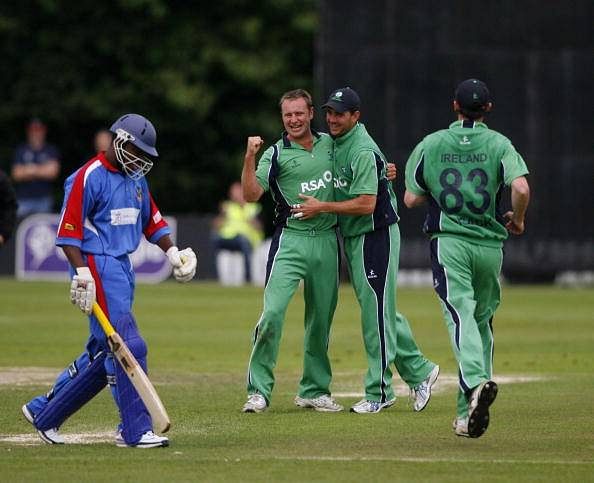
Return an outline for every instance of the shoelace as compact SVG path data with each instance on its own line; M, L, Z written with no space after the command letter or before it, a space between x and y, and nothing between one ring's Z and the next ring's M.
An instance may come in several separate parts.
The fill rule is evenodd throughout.
M371 403L371 407L374 412L378 411L381 408L382 404L382 403L376 401L372 401Z
M421 394L422 397L425 397L428 389L428 384L424 381L417 386L413 388L410 388L409 393L409 395L408 404L412 406L416 402L417 394Z
M327 405L335 406L336 402L330 397L326 395L323 395L313 399L314 404Z
M252 404L259 404L261 401L262 396L258 394L251 394L248 398L248 402Z
M371 412L376 412L382 405L383 404L377 401L363 400L356 404L358 405L355 406L360 406L364 407L365 403Z

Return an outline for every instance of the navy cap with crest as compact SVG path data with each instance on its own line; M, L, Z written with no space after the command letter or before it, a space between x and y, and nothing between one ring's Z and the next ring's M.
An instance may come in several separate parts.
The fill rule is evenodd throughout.
M330 95L326 103L322 107L323 109L330 108L339 113L342 113L348 111L356 111L360 109L360 99L357 93L349 87L345 87L334 90Z
M455 99L461 108L469 111L478 112L484 111L488 103L491 102L491 98L490 93L485 83L477 79L467 79L459 84L455 92Z

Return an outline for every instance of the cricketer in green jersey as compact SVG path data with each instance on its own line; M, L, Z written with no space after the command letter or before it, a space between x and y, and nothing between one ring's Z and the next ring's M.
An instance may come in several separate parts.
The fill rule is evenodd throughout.
M502 246L509 233L518 235L524 232L524 219L529 200L529 187L525 177L528 172L525 162L505 136L488 128L482 121L492 107L489 90L483 82L469 78L457 87L453 104L458 120L445 129L426 136L415 148L407 161L405 203L409 208L428 202L428 212L423 230L431 237L430 247L435 291L439 297L459 372L459 387L456 418L453 425L455 433L460 436L479 437L486 431L489 423L489 408L497 394L497 385L492 380L493 352L492 318L500 302L499 278L503 257ZM512 211L503 214L499 212L498 203L504 185L511 186Z
M285 131L281 139L268 148L261 157L256 170L255 157L264 142L259 136L248 137L242 177L244 196L247 201L257 201L265 191L270 191L276 205L275 229L268 257L263 312L255 328L247 378L248 399L243 408L243 412L262 412L269 406L274 383L274 373L286 309L301 280L304 284L305 313L304 324L305 328L303 374L295 402L297 406L324 412L335 412L344 409L331 397L330 386L332 374L327 352L328 348L331 324L337 301L339 259L336 229L336 215L328 214L306 221L293 218L289 208L300 201L298 195L303 192L310 193L324 200L334 200L331 151L333 142L330 136L313 131L310 124L313 117L313 105L311 97L306 91L300 89L285 93L279 102Z
M365 397L350 408L355 413L376 413L392 405L395 399L392 383L391 363L395 363L396 368L414 395L414 410L419 411L425 408L431 395L431 388L439 374L439 367L425 358L418 348L407 320L396 308L396 287L400 245L396 197L385 175L386 158L359 120L360 100L355 91L349 88L342 88L333 92L325 106L327 123L334 142L335 202L318 199L306 193L301 195L302 201L292 212L306 221L337 212L340 230L344 240L345 253L351 279L361 310L362 330L368 365L365 381Z

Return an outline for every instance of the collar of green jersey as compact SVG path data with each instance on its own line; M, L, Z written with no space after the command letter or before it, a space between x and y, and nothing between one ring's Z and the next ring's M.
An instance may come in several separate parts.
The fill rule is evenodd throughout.
M286 148L296 147L299 148L303 148L302 146L297 143L293 143L289 140L287 131L283 131L282 135L283 147ZM321 134L313 129L311 129L311 131L314 137L314 144L316 144L321 137Z
M475 121L469 120L457 120L450 124L449 128L451 129L456 128L461 128L480 129L478 128L484 129L488 128L486 124L482 122Z

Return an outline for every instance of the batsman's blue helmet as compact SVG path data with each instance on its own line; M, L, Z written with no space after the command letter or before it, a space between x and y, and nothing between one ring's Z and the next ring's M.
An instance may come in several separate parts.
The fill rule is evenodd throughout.
M111 125L110 130L115 136L113 143L117 161L121 164L123 170L127 175L133 179L138 179L146 175L153 166L153 162L148 156L153 157L158 157L158 153L156 149L156 131L153 125L149 120L142 116L137 114L127 114L122 116ZM126 142L128 142L135 146L143 152L147 154L147 157L140 157L126 149Z
M158 157L158 153L156 149L156 131L153 125L149 120L142 116L137 114L127 114L122 116L114 122L110 129L111 132L117 135L117 130L121 129L133 137L129 141L143 151L153 157Z

